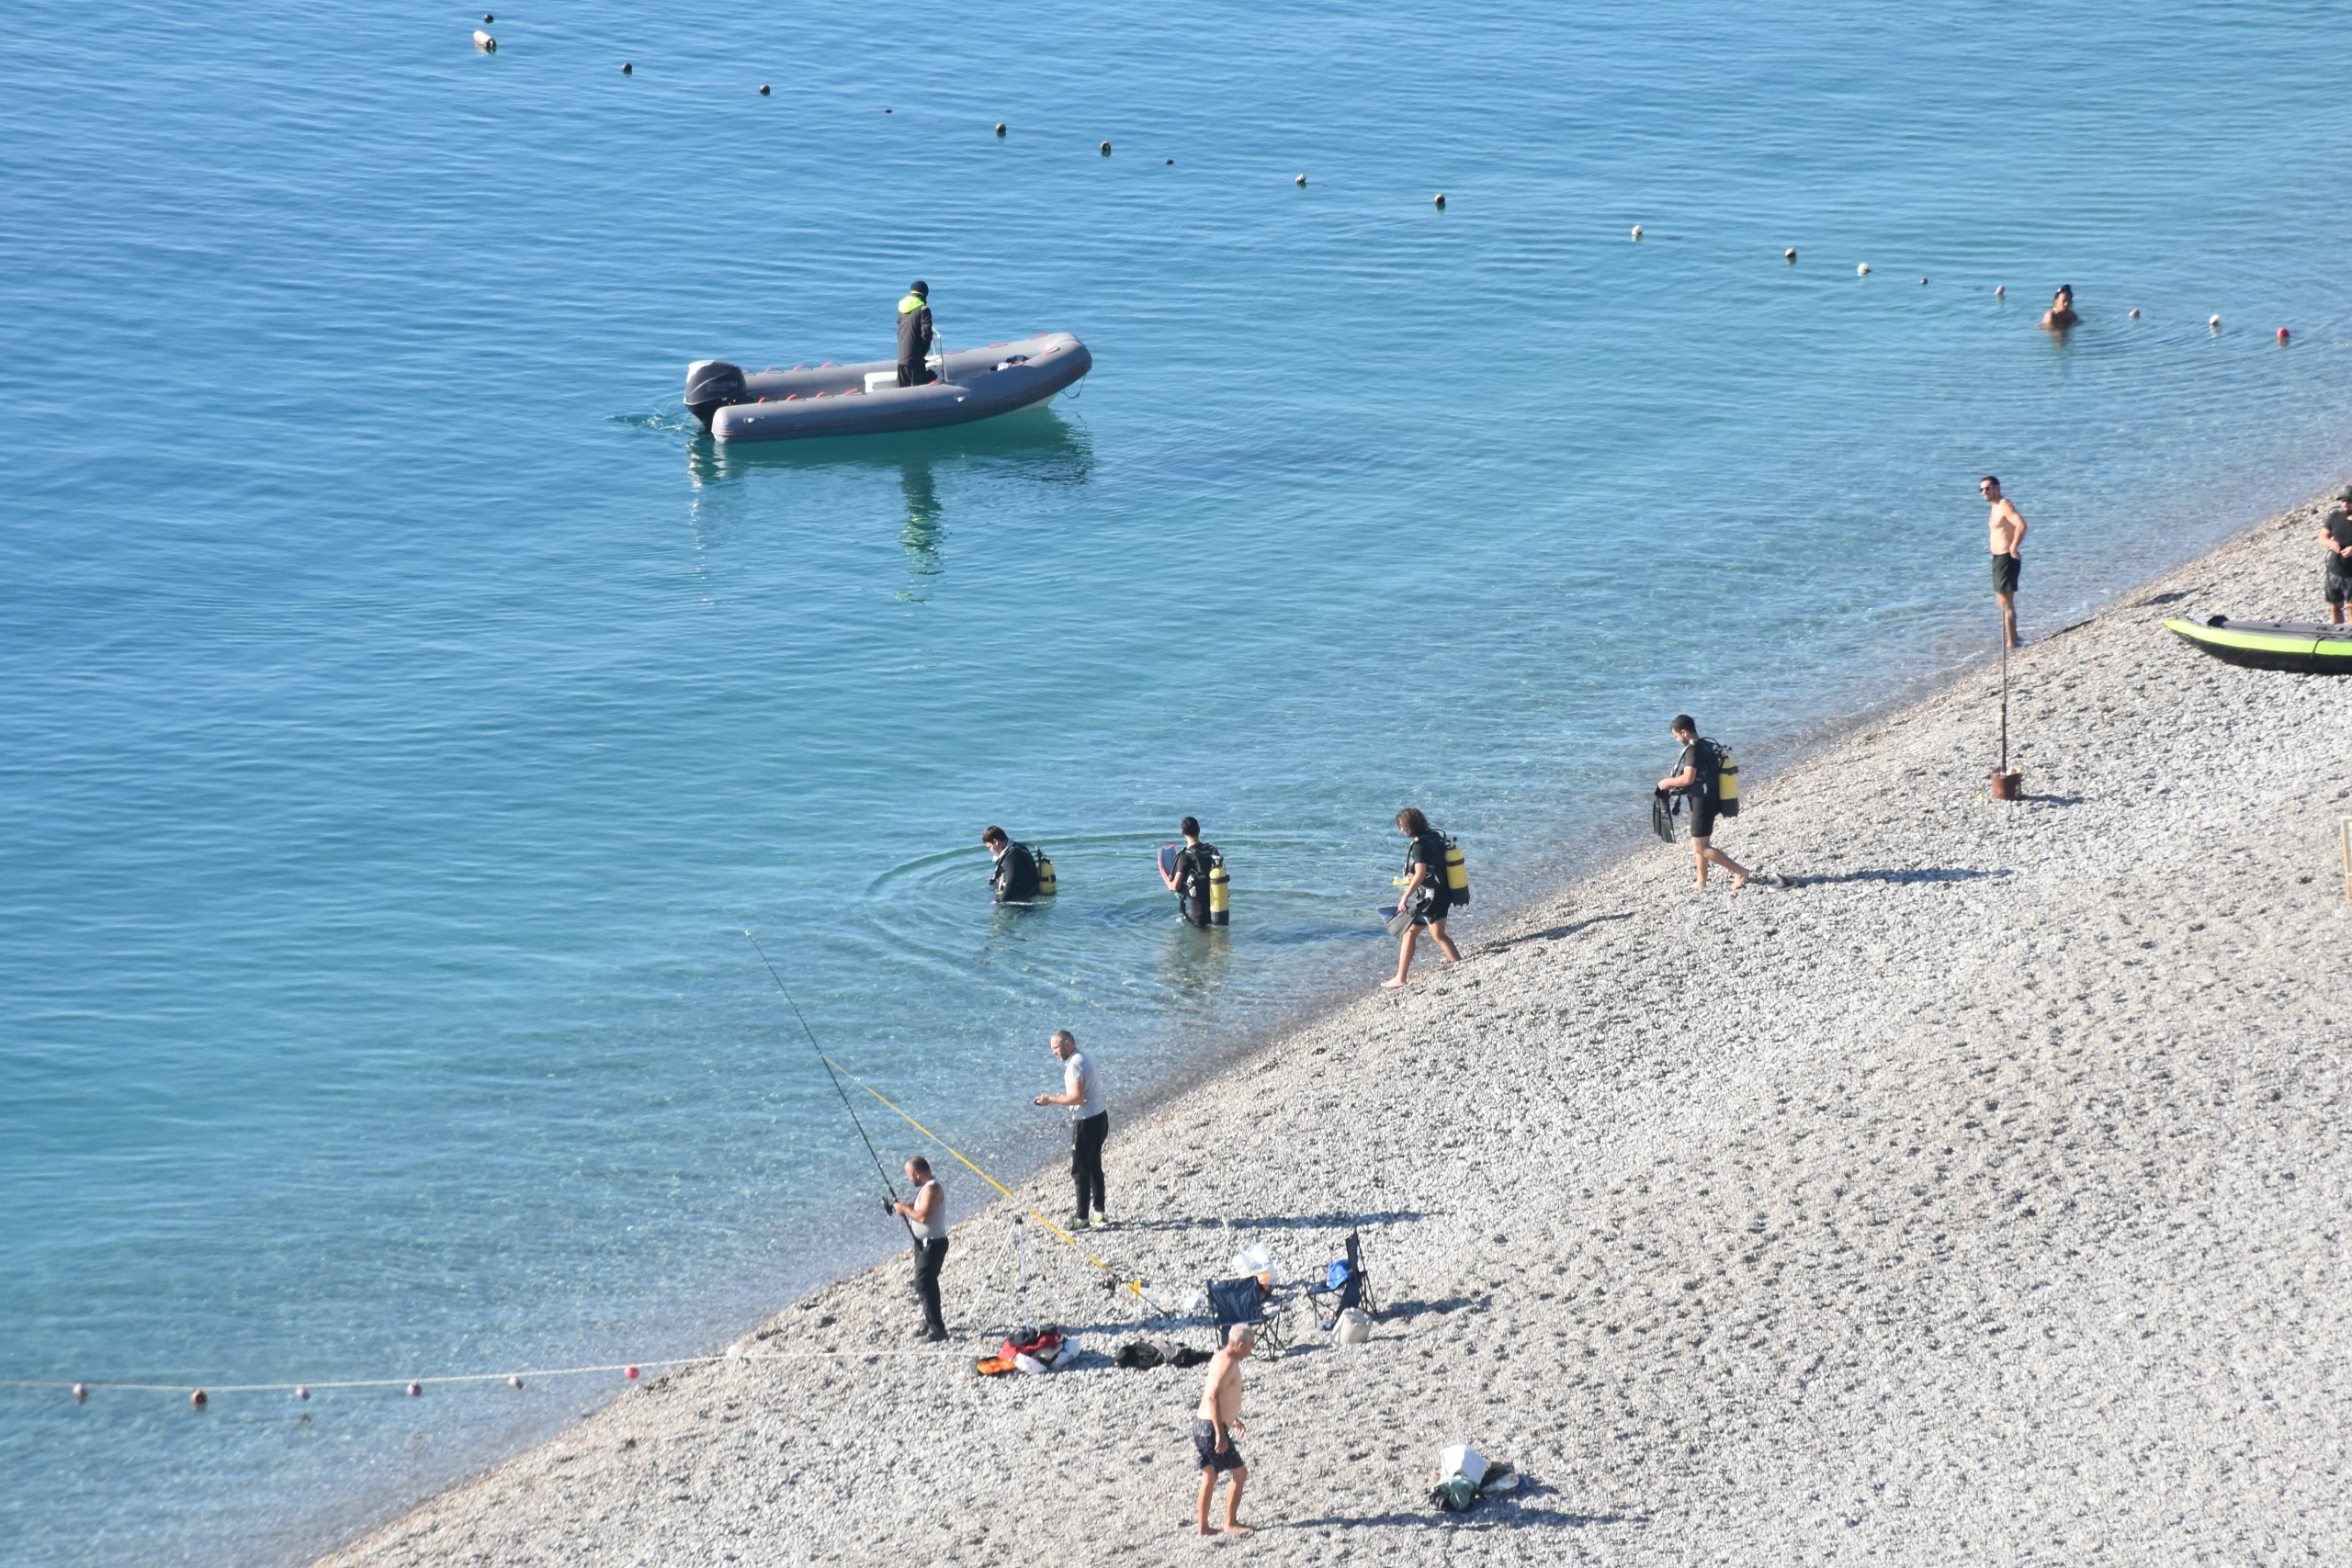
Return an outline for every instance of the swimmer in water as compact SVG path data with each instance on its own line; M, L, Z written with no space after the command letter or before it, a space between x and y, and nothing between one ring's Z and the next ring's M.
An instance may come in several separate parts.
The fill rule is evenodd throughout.
M2061 286L2056 292L2052 305L2038 323L2043 330L2063 332L2076 324L2079 319L2074 308L2074 296L2070 286Z

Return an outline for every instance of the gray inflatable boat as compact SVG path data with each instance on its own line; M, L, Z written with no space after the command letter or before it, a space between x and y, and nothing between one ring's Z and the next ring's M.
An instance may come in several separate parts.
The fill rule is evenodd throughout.
M893 361L747 372L726 361L697 361L688 367L684 401L700 423L723 444L916 431L984 420L1047 400L1081 379L1091 368L1091 356L1080 339L1065 332L945 354L933 360L941 378L929 385L900 388Z

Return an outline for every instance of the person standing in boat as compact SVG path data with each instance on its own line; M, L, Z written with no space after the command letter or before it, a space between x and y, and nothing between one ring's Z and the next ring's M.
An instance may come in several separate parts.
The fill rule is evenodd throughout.
M903 388L927 384L933 379L924 362L933 339L933 321L928 303L928 284L917 279L898 305L898 385Z

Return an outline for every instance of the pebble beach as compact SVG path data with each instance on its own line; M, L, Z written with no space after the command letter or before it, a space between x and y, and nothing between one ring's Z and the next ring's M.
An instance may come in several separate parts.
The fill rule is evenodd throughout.
M1114 1118L1106 1158L1114 1227L1081 1239L1119 1271L1185 1293L1262 1241L1284 1277L1316 1271L1359 1231L1381 1311L1362 1346L1314 1335L1245 1367L1250 1538L1195 1538L1190 1423L1201 1371L1114 1367L1143 1309L1030 1224L1028 1310L1082 1342L1068 1371L988 1379L972 1368L1020 1318L1010 1204L936 1152L958 1216L943 1284L954 1345L924 1348L901 1259L786 1305L719 1361L673 1371L322 1561L338 1568L424 1564L1456 1562L2292 1562L2348 1551L2346 1047L2352 1035L2341 818L2352 816L2352 682L2226 667L2161 629L2165 615L2316 617L2315 505L2278 517L2012 657L2009 750L2027 798L1989 800L2000 694L1995 669L1973 667L1917 705L1868 720L1782 770L1744 774L1745 809L1716 844L1786 884L1693 891L1688 846L1650 843L1523 908L1457 919L1464 962L1444 966L1426 942L1407 992L1375 992L1394 953L1367 953L1363 1002L1266 1045L1145 1118ZM1428 1497L1438 1448L1463 1440L1524 1472L1519 1491L1446 1516ZM1057 1168L1021 1193L1058 1221L1069 1196ZM2021 604L2035 626L2030 546Z

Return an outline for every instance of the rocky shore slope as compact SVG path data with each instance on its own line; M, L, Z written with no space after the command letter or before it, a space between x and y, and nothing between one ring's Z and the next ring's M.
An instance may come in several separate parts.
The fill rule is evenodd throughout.
M2277 519L2012 661L2012 748L2028 799L1988 800L1998 687L1981 670L1776 777L1756 779L1719 845L1795 886L1692 891L1687 848L1657 846L1498 926L1471 910L1462 965L1419 967L1410 991L1365 1000L1205 1085L1142 1126L1115 1123L1107 1163L1116 1227L1087 1244L1150 1280L1187 1291L1262 1240L1285 1273L1318 1269L1360 1228L1383 1309L1368 1345L1305 1344L1248 1368L1249 1540L1192 1538L1190 1419L1201 1373L1111 1366L1136 1314L1031 1225L1031 1306L1089 1347L1074 1371L981 1380L970 1364L1015 1314L1008 1203L976 1214L981 1184L947 1166L961 1222L944 1278L955 1352L920 1348L899 1263L781 1310L731 1360L676 1371L326 1560L333 1564L1153 1563L1223 1559L1292 1563L2271 1562L2352 1555L2346 1100L2352 980L2339 821L2352 813L2352 682L2235 670L2161 630L2165 614L2314 617L2319 582L2309 508ZM1459 1517L1427 1500L1436 1449L1463 1438L1521 1467L1529 1485ZM1033 1196L1058 1218L1068 1188L1050 1173Z

